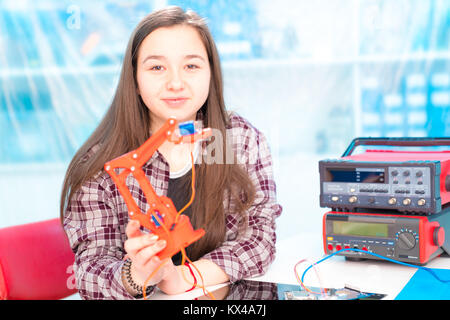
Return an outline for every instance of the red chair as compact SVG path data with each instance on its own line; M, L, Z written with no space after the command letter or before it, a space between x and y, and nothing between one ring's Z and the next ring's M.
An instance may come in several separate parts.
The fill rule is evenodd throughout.
M72 266L74 261L74 254L71 250L68 240L58 218L44 221L9 227L0 229L0 299L7 300L51 300L64 298L76 292Z

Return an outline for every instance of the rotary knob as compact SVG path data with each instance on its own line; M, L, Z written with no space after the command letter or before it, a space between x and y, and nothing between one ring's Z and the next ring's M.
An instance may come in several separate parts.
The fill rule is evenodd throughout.
M426 200L422 198L418 200L417 203L419 206L424 206L426 204Z
M410 198L406 198L402 201L403 205L407 206L411 204L411 199Z
M437 247L442 247L445 241L445 231L443 227L437 226L439 227L435 227L433 231L433 239L434 245L439 246Z
M391 205L395 205L397 203L397 199L395 198L390 198L388 201L389 204Z
M411 233L409 232L403 232L399 234L397 239L399 248L400 248L404 250L410 250L414 248L416 244L416 240L415 236Z

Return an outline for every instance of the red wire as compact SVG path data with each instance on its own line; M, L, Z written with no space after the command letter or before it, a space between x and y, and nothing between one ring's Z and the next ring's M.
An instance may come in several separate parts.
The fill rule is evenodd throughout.
M194 279L194 284L192 288L186 291L187 292L194 290L197 286L197 278L196 278L194 273L191 267L189 262L187 261L186 260L185 265L188 267L191 274Z

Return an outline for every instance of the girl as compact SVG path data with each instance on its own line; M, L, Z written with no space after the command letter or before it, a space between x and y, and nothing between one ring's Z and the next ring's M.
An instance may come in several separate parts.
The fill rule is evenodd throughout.
M281 214L281 206L277 204L270 152L265 137L247 121L236 114L226 112L224 105L221 70L217 49L204 20L191 11L185 12L176 6L151 13L143 19L133 32L126 50L118 87L110 107L98 127L75 155L67 170L61 196L61 219L76 257L74 267L79 293L83 299L129 299L142 297L142 289L147 279L149 285L146 293L151 294L157 285L166 294L176 294L190 290L195 278L200 279L199 271L206 286L261 275L267 270L275 255L275 218ZM206 231L205 236L187 248L187 253L195 266L193 273L174 256L155 272L162 262L156 255L167 244L145 230L134 220L128 221L127 208L117 188L103 167L106 162L139 147L173 115L180 121L200 119L205 127L212 128L224 140L223 147L213 151L215 161L206 158L201 161L212 141L201 144L182 144L164 143L143 168L157 194L170 196L178 210L190 200L191 152L195 156L196 192L194 202L184 214L188 215L195 229L202 228ZM128 178L127 184L142 212L148 211L146 200L136 181ZM231 150L235 161L217 161L217 156Z

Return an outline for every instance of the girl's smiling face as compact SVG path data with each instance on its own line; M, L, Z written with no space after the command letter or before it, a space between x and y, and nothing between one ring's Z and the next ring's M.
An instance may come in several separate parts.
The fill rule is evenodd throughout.
M197 30L193 27L182 25L158 28L149 34L143 41L139 49L137 61L137 81L139 93L143 101L150 111L151 119L151 129L154 133L169 117L174 116L180 121L195 120L197 111L202 107L208 97L211 74L207 51Z

